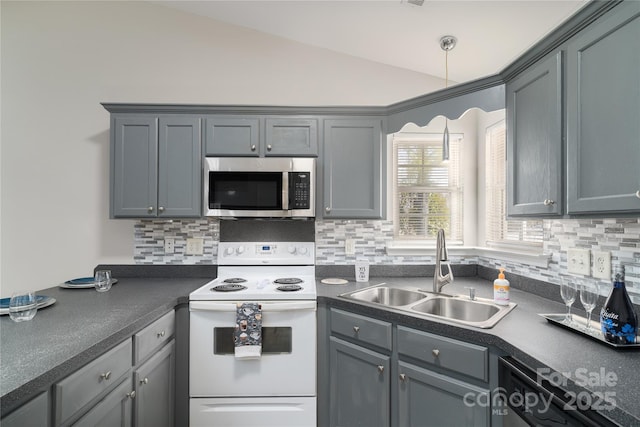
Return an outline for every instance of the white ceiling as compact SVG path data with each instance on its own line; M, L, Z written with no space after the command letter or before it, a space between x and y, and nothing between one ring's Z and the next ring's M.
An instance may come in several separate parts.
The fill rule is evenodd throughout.
M453 82L461 83L497 73L587 3L587 0L507 0L497 1L475 0L425 0L422 6L413 5L404 0L288 0L281 1L263 0L205 1L176 0L156 2L163 5L291 40L372 61L444 78L445 74L445 54L438 44L443 35L453 35L458 38L458 44L449 54L449 79Z

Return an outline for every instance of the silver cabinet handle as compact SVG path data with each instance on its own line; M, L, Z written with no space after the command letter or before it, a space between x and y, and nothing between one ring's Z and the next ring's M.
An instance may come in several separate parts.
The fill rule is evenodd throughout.
M251 151L255 151L256 149L256 145L254 144L252 145L251 146Z
M543 203L546 206L551 206L555 204L555 201L554 201L550 199L545 199Z
M162 331L157 333L157 338L160 338L165 336L165 332L164 330Z
M353 329L355 333L358 333L360 329L360 327L356 326L354 326Z
M438 356L439 358L440 351L437 349L433 349L432 351L432 355L437 358Z
M272 146L273 145L269 144L267 146L267 151L271 151L272 150Z
M159 207L158 210L160 213L164 212L165 208L163 207Z
M384 366L380 365L378 365L377 368L379 373L383 373L384 371Z
M402 382L406 382L406 374L400 374L399 377Z
M638 191L637 190L635 194L636 196L636 197L640 199L640 190L639 190Z
M330 207L326 207L325 210L326 213L330 213L331 212L331 208Z
M154 209L155 208L151 206L149 207L148 208L148 212L151 213L152 213Z
M100 376L101 379L104 380L109 380L111 376L111 372L109 371L105 372L107 373L102 373Z
M134 399L136 395L135 389L134 391L132 391L126 395L128 397L132 399Z
M148 378L145 377L144 379L140 380L140 384L148 384Z

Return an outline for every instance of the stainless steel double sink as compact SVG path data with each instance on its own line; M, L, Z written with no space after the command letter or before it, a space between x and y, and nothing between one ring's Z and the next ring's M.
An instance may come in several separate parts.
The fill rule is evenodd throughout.
M515 302L505 306L495 304L490 299L478 298L471 299L471 297L459 295L455 296L439 293L435 293L416 288L411 289L386 285L378 285L342 294L339 296L373 305L382 306L392 309L406 312L411 315L450 321L480 328L491 328L515 307Z

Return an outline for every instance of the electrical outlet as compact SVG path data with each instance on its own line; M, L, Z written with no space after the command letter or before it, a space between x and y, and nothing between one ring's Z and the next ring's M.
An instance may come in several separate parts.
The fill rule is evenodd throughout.
M164 241L164 253L167 254L173 254L175 251L175 239L173 238L165 238Z
M203 238L188 238L186 242L186 255L203 255Z
M567 255L568 273L579 274L586 276L590 276L590 251L587 249L583 249L573 248L568 250Z
M607 280L611 279L611 253L604 251L593 251L593 277Z
M353 239L345 239L345 251L346 255L355 255L355 240Z

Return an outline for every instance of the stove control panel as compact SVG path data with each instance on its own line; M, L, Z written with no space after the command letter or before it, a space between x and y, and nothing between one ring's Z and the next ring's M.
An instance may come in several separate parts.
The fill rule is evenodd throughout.
M315 242L220 242L218 248L218 257L217 261L218 265L315 265Z

